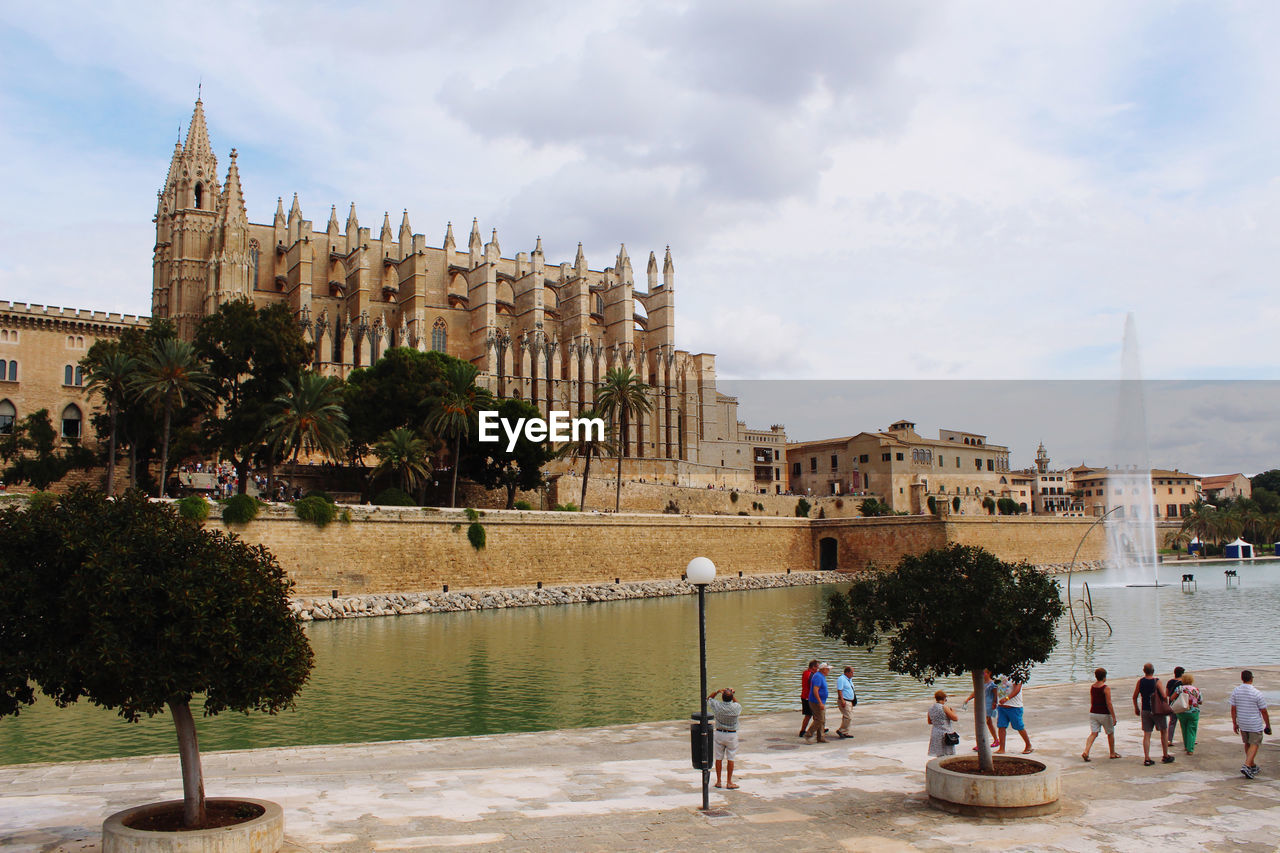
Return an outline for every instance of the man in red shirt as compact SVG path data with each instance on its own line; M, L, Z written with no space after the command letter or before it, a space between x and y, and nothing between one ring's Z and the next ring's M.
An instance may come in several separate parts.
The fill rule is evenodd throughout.
M809 698L810 694L810 682L813 675L817 670L819 662L816 658L809 662L807 667L802 674L802 689L801 698L803 718L799 736L805 737L812 716Z

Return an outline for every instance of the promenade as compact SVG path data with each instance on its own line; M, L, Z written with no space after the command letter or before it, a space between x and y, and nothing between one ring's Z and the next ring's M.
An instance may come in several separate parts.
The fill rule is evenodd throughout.
M864 702L855 711L855 739L806 746L797 736L799 713L752 714L750 695L740 696L745 707L736 791L712 790L712 813L700 813L700 774L689 767L688 723L675 721L579 730L416 741L227 752L204 755L206 789L210 796L247 795L282 803L289 851L404 851L445 849L523 851L845 850L878 853L907 850L1149 851L1164 846L1181 850L1274 851L1280 838L1280 737L1265 743L1258 760L1263 773L1253 782L1238 774L1243 748L1231 729L1227 695L1238 682L1238 669L1195 672L1206 699L1195 756L1175 748L1176 763L1142 766L1140 728L1128 701L1142 661L1135 661L1134 673L1112 674L1121 760L1107 760L1104 736L1086 765L1079 757L1087 731L1087 683L1027 688L1026 719L1038 757L1063 767L1063 808L1056 815L1019 821L959 818L928 808L923 794L928 701ZM181 796L178 759L174 756L0 767L0 849L7 851L97 851L100 824L106 815L129 806ZM1254 666L1255 684L1280 704L1280 666ZM971 714L961 712L962 753L973 745ZM519 715L519 690L509 703L483 712ZM1015 735L1010 750L1022 749Z

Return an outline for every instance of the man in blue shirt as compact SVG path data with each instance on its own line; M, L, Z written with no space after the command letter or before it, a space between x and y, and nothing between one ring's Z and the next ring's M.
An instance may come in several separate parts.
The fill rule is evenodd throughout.
M836 685L838 706L842 716L842 721L840 726L836 731L837 736L842 739L851 738L852 736L849 730L852 722L852 709L856 700L856 696L851 679L854 669L850 666L846 666L842 674L837 679Z
M819 667L818 671L813 674L810 681L810 693L809 697L812 720L810 727L805 736L806 741L813 742L816 735L816 742L821 743L829 742L823 735L825 731L825 712L828 695L827 677L830 670L830 665L824 662Z

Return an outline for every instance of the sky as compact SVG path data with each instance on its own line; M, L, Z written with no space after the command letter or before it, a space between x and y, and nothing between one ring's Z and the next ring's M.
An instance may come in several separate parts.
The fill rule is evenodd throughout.
M1146 376L1163 380L1280 379L1280 302L1273 298L1280 251L1280 64L1273 60L1280 6L1262 2L977 2L973 0L614 2L473 0L469 3L225 3L193 13L187 4L85 3L8 5L0 25L0 299L143 313L149 311L155 196L200 87L221 171L236 147L250 218L269 223L278 197L298 193L304 215L319 224L354 201L364 226L408 210L413 229L440 246L448 220L464 236L474 216L510 257L542 237L549 262L571 260L580 240L592 268L608 267L624 242L638 271L669 244L676 266L677 345L716 355L720 376L733 379L1094 380L1118 378L1125 315L1135 314Z

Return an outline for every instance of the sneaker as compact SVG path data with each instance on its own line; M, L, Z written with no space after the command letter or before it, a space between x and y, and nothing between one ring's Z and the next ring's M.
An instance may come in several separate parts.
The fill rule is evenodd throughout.
M1252 764L1254 765L1250 765L1250 769L1256 774L1260 773L1260 766L1256 764Z
M1250 779L1254 779L1256 776L1256 771L1250 765L1243 765L1240 769L1241 774Z

